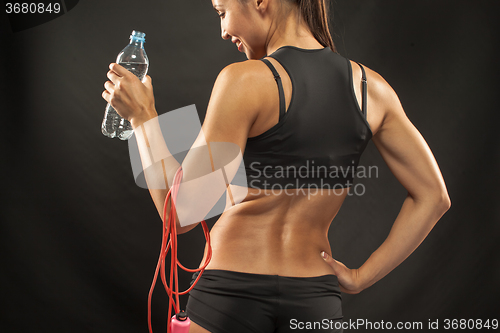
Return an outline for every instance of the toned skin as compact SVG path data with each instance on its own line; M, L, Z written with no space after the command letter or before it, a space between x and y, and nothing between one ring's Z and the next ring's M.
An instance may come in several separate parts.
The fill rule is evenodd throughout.
M347 195L346 191L326 192L308 196L298 192L294 195L278 194L251 189L243 201L223 213L211 231L213 257L207 268L262 274L275 274L283 276L309 277L330 274L337 275L342 292L356 294L377 282L407 258L420 244L451 204L442 175L431 151L423 138L407 117L395 92L379 74L365 67L368 82L367 119L373 134L372 140L389 168L408 193L399 213L387 238L360 268L352 269L333 259L328 238L328 228ZM276 83L268 67L259 59L285 45L308 49L324 48L311 34L304 22L297 20L298 13L294 7L285 5L280 12L280 0L250 0L242 5L236 0L212 0L213 5L220 17L223 38L234 42L250 60L229 65L222 70L215 82L202 129L208 142L230 142L238 145L243 154L247 138L261 134L276 124L279 116L279 101ZM145 122L156 117L151 77L147 76L144 84L118 64L111 64L102 98L112 104L122 117L130 120L135 130ZM277 61L268 57L282 77L287 108L290 102L293 87L287 73ZM356 63L352 62L355 95L361 106L361 70ZM167 190L149 190L161 217ZM179 165L174 162L166 168L170 181ZM187 157L183 167L185 174L196 161ZM190 333L209 332L192 322ZM178 233L187 232L197 225L183 227L178 226Z

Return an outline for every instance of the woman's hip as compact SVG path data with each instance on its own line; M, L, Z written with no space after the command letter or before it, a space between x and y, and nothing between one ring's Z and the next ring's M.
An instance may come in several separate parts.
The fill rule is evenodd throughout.
M331 325L342 320L341 299L341 294L336 275L331 274L312 277L292 277L276 275L256 274L214 269L204 271L200 279L190 294L188 302L187 311L192 320L212 332L236 331L241 332L290 332L302 327L301 332L338 332L331 329ZM311 330L307 330L308 325L315 328ZM193 282L199 273L194 273Z

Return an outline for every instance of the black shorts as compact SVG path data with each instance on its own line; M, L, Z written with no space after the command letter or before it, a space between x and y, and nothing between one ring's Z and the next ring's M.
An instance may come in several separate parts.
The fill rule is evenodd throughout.
M191 320L202 327L213 333L261 333L310 332L342 332L341 294L336 275L326 275L315 277L287 277L275 275L263 275L221 270L205 270L195 287L190 293L186 309L188 315ZM194 273L192 283L199 273Z

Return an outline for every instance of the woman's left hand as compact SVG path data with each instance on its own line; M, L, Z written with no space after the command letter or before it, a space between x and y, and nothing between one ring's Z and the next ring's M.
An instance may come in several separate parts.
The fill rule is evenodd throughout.
M143 83L137 77L122 66L115 63L111 63L107 75L110 81L106 81L104 85L106 89L101 95L118 113L121 117L129 120L134 128L138 126L144 122L157 116L154 104L154 97L151 77L147 74Z
M364 289L358 269L351 269L347 268L344 264L334 259L329 255L325 252L321 253L323 259L331 266L334 272L338 279L341 291L350 294L356 294L360 292Z

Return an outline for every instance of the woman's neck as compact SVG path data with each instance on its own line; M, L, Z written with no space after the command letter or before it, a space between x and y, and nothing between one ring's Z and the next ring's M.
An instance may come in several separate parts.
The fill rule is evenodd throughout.
M276 25L271 27L269 41L266 48L267 54L271 54L279 48L286 45L294 46L305 49L319 49L325 47L317 41L309 30L307 24L301 19L299 19L297 14L295 11L291 11L287 18Z

